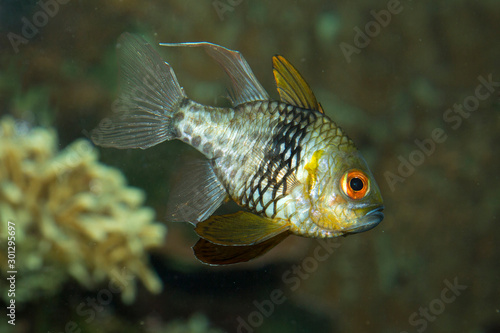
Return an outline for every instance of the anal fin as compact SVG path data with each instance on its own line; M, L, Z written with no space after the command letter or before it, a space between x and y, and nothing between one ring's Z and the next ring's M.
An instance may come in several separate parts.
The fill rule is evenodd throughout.
M288 230L290 226L288 223L280 223L281 221L255 215L255 214L241 211L233 214L218 216L212 216L207 220L197 224L195 231L201 237L214 244L235 246L250 245L258 244L271 238Z
M181 181L173 187L167 207L167 219L176 222L189 222L195 224L208 218L223 202L227 197L227 193L224 187L215 174L209 160L197 160L184 165L180 177Z
M266 253L284 240L290 233L286 231L275 236L263 242L254 245L244 246L226 246L214 244L202 238L193 247L194 253L198 260L202 261L204 263L212 265L226 265L246 262L261 256Z

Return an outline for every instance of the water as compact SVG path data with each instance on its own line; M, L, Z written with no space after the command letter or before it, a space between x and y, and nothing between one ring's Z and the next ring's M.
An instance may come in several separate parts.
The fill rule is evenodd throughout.
M94 1L44 0L23 2L2 1L0 23L0 90L2 131L0 147L1 290L3 315L0 324L1 332L409 332L500 332L498 227L499 205L498 145L500 141L500 76L498 34L500 26L500 4L494 1L325 1L268 2L262 1ZM322 241L291 237L259 260L229 267L208 267L196 261L190 248L197 239L190 225L165 221L165 210L171 181L178 175L184 159L201 157L195 150L179 142L167 142L147 150L95 149L85 141L90 130L109 115L117 93L116 39L125 31L143 34L153 44L164 42L211 41L241 52L271 96L278 98L272 77L271 56L278 53L290 60L307 80L328 115L343 127L364 154L380 186L385 202L385 220L373 230L337 240ZM170 62L189 98L211 105L227 105L224 74L201 50L156 48ZM237 207L228 205L219 212L234 211ZM7 141L7 128L17 133ZM5 115L14 117L8 128Z

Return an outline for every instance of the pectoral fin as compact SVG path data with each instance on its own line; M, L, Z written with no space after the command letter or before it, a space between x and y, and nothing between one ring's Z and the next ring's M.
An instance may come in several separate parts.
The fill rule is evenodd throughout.
M170 195L169 203L167 207L167 216L168 220L189 222L195 224L208 218L222 203L228 195L224 187L215 174L210 161L204 160L199 161L194 161L185 164L178 178L182 180L175 185Z
M290 233L286 231L255 245L243 246L226 246L214 244L204 239L200 239L193 248L195 256L204 263L212 265L225 265L246 262L263 255L285 239Z
M304 79L291 63L290 63L283 57L279 55L273 57L273 71L279 94L282 101L289 104L305 109L316 110L324 114L324 112L321 106L317 101L311 89Z
M288 230L290 225L285 223L280 223L281 221L258 216L254 214L246 212L236 212L238 213L219 216L211 216L208 220L198 223L195 229L196 233L201 237L212 243L220 245L240 246L245 245L253 245L261 243L271 238Z

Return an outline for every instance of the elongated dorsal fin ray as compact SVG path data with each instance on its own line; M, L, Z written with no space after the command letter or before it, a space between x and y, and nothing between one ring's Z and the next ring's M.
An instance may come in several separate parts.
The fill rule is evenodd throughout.
M252 245L260 243L277 235L288 230L290 226L289 224L282 224L275 220L269 218L258 216L254 214L242 211L232 214L217 216L211 216L208 220L198 223L195 230L198 235L214 244L223 245L239 246L244 245Z
M210 161L206 160L196 160L185 163L177 178L181 180L173 186L167 207L167 220L175 222L188 222L195 224L208 218L222 203L228 196L224 187L215 174Z
M214 244L202 238L193 247L194 253L198 260L210 265L226 265L246 262L261 256L266 253L284 240L290 233L286 231L258 244L246 246L227 246Z
M277 86L281 101L301 108L319 111L324 114L322 107L317 101L311 89L304 79L291 63L286 60L283 56L277 55L273 57L273 72Z
M231 80L232 84L232 102L234 106L249 102L263 100L269 100L269 96L257 79L253 73L250 67L240 52L231 50L216 44L205 42L198 42L194 43L160 43L161 46L178 47L203 47L208 54L219 63Z

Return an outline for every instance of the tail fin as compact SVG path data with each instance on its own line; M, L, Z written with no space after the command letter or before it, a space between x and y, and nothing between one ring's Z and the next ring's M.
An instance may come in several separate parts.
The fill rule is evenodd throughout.
M121 90L120 95L114 106L115 115L108 119L104 119L97 128L92 131L92 141L97 145L118 148L138 148L145 149L167 140L174 139L174 129L172 123L172 116L186 97L176 78L172 69L160 56L143 38L134 36L125 32L119 39L118 48L120 57L121 83Z

